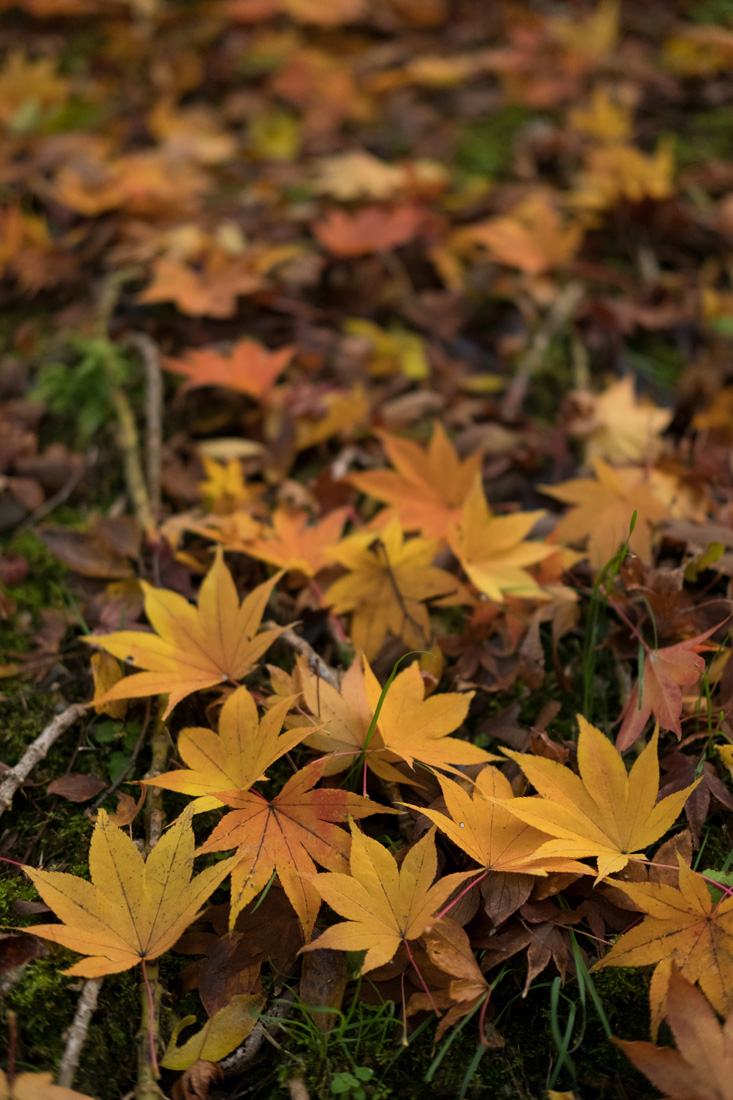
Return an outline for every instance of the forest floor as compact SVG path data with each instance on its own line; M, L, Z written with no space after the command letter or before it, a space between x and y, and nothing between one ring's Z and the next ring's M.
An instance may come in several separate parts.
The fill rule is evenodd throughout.
M0 0L0 759L0 1036L0 1099L385 1100L494 1096L511 1100L733 1100L733 663L730 659L733 549L733 0L534 0Z

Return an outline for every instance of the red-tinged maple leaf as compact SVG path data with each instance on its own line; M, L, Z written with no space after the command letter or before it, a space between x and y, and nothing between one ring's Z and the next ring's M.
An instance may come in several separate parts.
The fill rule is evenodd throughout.
M335 823L376 813L392 812L366 798L335 788L312 790L323 773L324 761L314 761L291 777L276 797L268 801L255 791L230 790L217 792L215 797L233 808L222 819L200 849L201 853L237 848L238 861L232 871L230 925L233 929L238 914L267 884L276 871L309 940L320 904L320 897L308 876L315 875L314 861L332 870L347 870L350 836Z
M690 687L699 682L705 667L704 657L700 656L700 651L711 647L704 645L705 640L719 628L720 623L706 632L671 646L658 649L648 649L644 658L641 699L637 680L621 715L622 724L616 740L617 749L622 752L629 748L641 734L649 718L653 715L662 729L672 730L681 739L682 687Z
M646 914L645 919L620 937L602 959L594 965L593 970L614 966L645 966L657 964L657 972L673 961L684 977L699 984L716 1011L724 1015L733 1009L733 897L727 896L718 902L714 901L702 876L694 872L678 853L679 887L656 882L636 883L614 880L612 884L629 897L635 906Z
M330 558L349 570L347 575L335 581L324 595L324 601L332 606L335 613L352 612L351 640L357 650L363 650L369 660L375 656L388 633L402 638L410 648L425 648L430 639L430 623L428 610L423 601L439 597L447 598L454 603L462 602L462 590L459 581L449 573L431 564L439 548L438 540L419 538L406 540L398 519L393 517L378 537L370 530L349 536L331 550Z
M377 433L395 470L379 470L349 475L348 481L361 491L393 506L405 530L418 530L427 537L445 538L451 523L458 519L460 509L480 471L482 456L480 450L461 460L441 424L436 421L429 445L425 449L414 441L382 432Z
M425 213L423 208L409 203L387 211L378 207L366 207L352 215L338 209L331 210L325 218L312 225L313 233L322 245L337 257L355 257L393 249L417 237L424 227Z
M223 355L211 349L188 351L183 359L165 359L165 368L187 377L181 388L182 392L201 386L219 386L240 392L256 399L262 398L272 387L275 381L292 359L294 349L291 345L272 352L253 340L245 338L235 345L230 354Z
M272 532L262 528L259 537L249 540L242 548L249 555L271 563L290 572L297 572L311 578L333 560L329 552L339 540L344 526L352 511L347 507L337 508L315 524L308 524L308 514L302 510L282 507L275 510L272 517Z
M665 1014L678 1048L659 1048L648 1042L613 1039L631 1061L664 1095L664 1100L733 1100L733 1009L722 1027L702 993L673 966L670 978Z
M144 592L146 614L156 634L139 631L123 631L86 639L89 643L144 669L121 681L95 700L96 707L114 700L170 693L164 717L187 695L221 683L238 681L248 673L284 628L276 628L257 633L268 600L279 575L257 587L240 603L231 574L223 562L222 552L218 548L215 560L201 587L197 609L179 594L140 582Z

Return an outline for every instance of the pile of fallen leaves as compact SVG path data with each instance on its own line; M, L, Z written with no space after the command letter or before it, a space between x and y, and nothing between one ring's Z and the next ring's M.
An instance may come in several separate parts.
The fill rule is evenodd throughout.
M437 1045L459 1024L489 1059L502 1057L501 1009L543 975L556 1005L562 983L578 981L606 1024L592 975L606 967L649 967L649 1032L617 1045L666 1098L733 1100L733 666L732 662L733 445L733 142L711 138L732 125L733 4L665 0L490 4L476 0L0 0L0 190L0 528L9 540L0 562L1 671L6 702L48 696L59 713L0 773L0 808L12 823L0 837L7 881L33 881L44 923L0 938L1 988L8 997L58 945L83 957L64 972L84 978L62 1065L27 1066L23 1011L6 1012L8 1059L0 1094L13 1100L70 1099L102 978L141 965L137 1098L234 1096L297 996L325 1032L353 1001L395 1004L405 1041L432 1014ZM161 956L192 956L174 992L199 996L198 1032L181 1043L161 1025ZM545 1056L582 1097L647 1097L641 1076L578 1080L568 1052L573 1024ZM87 805L88 873L74 853L45 865L41 835L63 821L62 799ZM28 604L34 578L28 528L70 572L53 599ZM72 725L83 731L64 775L42 771L51 748ZM348 1088L355 1099L390 1095L369 1069Z

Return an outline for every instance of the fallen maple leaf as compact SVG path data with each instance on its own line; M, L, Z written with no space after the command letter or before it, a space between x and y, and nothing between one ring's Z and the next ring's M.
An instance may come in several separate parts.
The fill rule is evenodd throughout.
M566 857L538 854L539 847L549 839L548 833L527 824L507 809L504 801L514 799L510 781L496 768L489 766L479 772L471 794L456 782L446 777L438 776L448 814L427 807L420 810L457 845L488 872L545 876L551 871L585 874L589 871L586 866Z
M571 418L569 426L572 433L585 439L585 461L591 465L599 459L614 463L644 463L655 458L660 450L660 435L670 425L673 410L659 408L652 404L639 402L636 397L633 377L627 374L597 395L581 392L574 392L568 396L577 408L577 414Z
M194 837L189 809L167 830L145 861L136 846L123 830L112 824L102 809L92 835L89 858L92 883L66 873L43 871L24 866L41 897L64 923L34 926L33 934L90 957L63 972L90 978L123 971L141 962L153 960L172 948L182 933L197 916L202 904L233 868L234 858L208 867L191 881L194 852Z
M449 543L469 577L479 590L498 603L503 602L505 594L526 598L547 599L548 595L527 571L527 566L536 564L556 552L557 547L538 542L524 540L539 519L545 515L545 511L521 512L503 516L493 516L486 500L480 478L476 477L473 485L465 498L459 520L448 534Z
M355 257L382 251L388 251L406 243L420 234L425 222L425 210L413 204L406 204L390 210L374 207L366 207L351 215L339 209L333 209L320 221L313 223L312 230L318 241L334 255L340 257Z
M622 869L630 859L645 859L643 852L669 829L680 813L695 784L658 801L659 771L657 751L658 730L627 773L621 754L604 734L579 714L578 763L580 776L556 761L504 749L505 754L516 761L540 797L525 797L502 801L501 805L528 824L557 838L542 843L534 854L537 859L547 856L579 858L597 855L599 880Z
M458 519L460 509L479 474L482 458L481 451L474 452L465 459L460 460L442 425L436 421L427 449L411 440L381 432L377 433L395 470L377 470L349 475L348 481L362 492L392 505L405 531L418 530L426 537L445 538L451 523Z
M177 1024L161 1062L163 1068L180 1071L185 1070L198 1061L218 1062L236 1048L253 1030L265 1001L263 994L238 994L233 997L229 1003L214 1014L199 1031L184 1042L181 1046L177 1046L177 1037L183 1029L196 1022L196 1017L192 1015L186 1016Z
M97 706L113 700L169 693L169 699L163 718L187 695L224 682L242 680L284 628L276 628L257 633L267 602L280 574L255 588L240 605L231 574L223 562L222 552L218 548L215 560L201 587L197 610L178 593L154 588L145 582L140 582L144 592L146 614L157 634L138 631L122 631L86 639L89 643L147 670L125 678L95 700Z
M412 995L406 1010L408 1016L417 1011L429 1011L435 1008L448 1010L436 1029L433 1046L437 1044L448 1029L490 995L491 987L479 967L471 947L471 941L464 930L457 922L446 916L439 919L421 938L428 964L420 963L420 972L431 993L419 992ZM436 988L437 980L442 979L442 987Z
M595 478L578 478L553 486L541 486L542 491L556 499L575 506L556 524L555 535L561 541L574 543L588 538L588 556L593 570L603 569L627 538L631 550L645 562L650 562L652 553L652 527L669 516L669 501L661 499L663 482L670 480L656 470L648 474L640 467L623 467L614 469L598 458L594 464ZM630 533L631 520L635 511L637 516L634 530Z
M329 556L350 571L347 575L335 581L324 594L325 603L331 605L336 614L352 612L351 638L355 649L362 650L369 660L375 656L388 633L402 638L408 647L418 649L427 647L430 636L430 618L424 600L440 597L453 603L461 602L462 587L455 576L430 564L438 551L439 541L418 537L406 541L398 519L394 516L377 537L372 531L362 531L347 537L332 549Z
M234 346L229 355L222 355L211 349L189 351L183 359L166 359L164 364L166 369L185 376L186 380L181 388L182 392L202 386L219 386L240 392L258 400L263 397L292 359L294 349L291 345L272 351L253 340L245 338Z
M348 507L336 508L317 523L308 524L308 515L304 510L280 507L272 514L272 530L263 529L259 537L250 539L242 548L249 555L271 563L290 572L296 572L312 577L331 562L329 551L339 541L344 525L352 512Z
M474 251L477 245L487 248L497 262L516 267L529 274L537 275L568 264L578 250L584 231L583 226L562 218L546 193L540 192L529 197L513 209L510 214L467 226L456 231L451 240L451 248L460 254Z
M664 1094L665 1100L733 1100L733 1009L722 1028L703 994L674 967L670 977L665 1014L677 1044L677 1051L666 1047L661 1049L648 1042L613 1039L635 1066Z
M729 895L715 903L703 878L691 869L678 853L679 888L656 882L636 883L614 880L613 885L627 895L633 903L647 915L643 921L621 936L602 959L594 965L593 970L614 966L642 966L658 964L657 971L673 962L686 979L698 983L717 1012L725 1014L733 1010L733 898Z
M699 651L707 647L703 643L718 628L719 624L709 630L674 645L658 649L648 649L644 660L642 678L642 692L640 698L638 680L634 685L621 715L622 724L616 740L616 746L619 752L626 751L640 735L652 713L662 729L672 730L680 739L682 734L680 722L683 702L682 687L690 687L699 682L705 668L705 662Z
M191 806L194 813L221 807L222 801L214 796L213 792L232 789L247 790L254 783L267 778L265 772L272 764L296 745L310 732L310 727L305 725L292 728L281 734L282 722L296 697L281 699L258 721L257 708L254 700L246 688L240 687L229 696L221 711L218 735L206 728L186 728L179 733L177 745L179 754L188 767L164 773L142 783L194 796Z
M138 296L138 301L145 303L174 302L180 312L190 316L206 316L220 318L232 317L236 313L238 297L255 293L263 287L262 275L254 271L248 256L227 257L214 254L203 266L203 270L163 257L156 259L152 265L153 280ZM167 183L170 192L170 179Z
M391 812L365 798L339 789L312 789L323 773L323 761L314 761L291 777L278 795L269 802L255 791L232 790L217 792L217 798L234 809L225 815L198 851L202 853L237 848L231 882L230 928L234 927L238 914L267 884L276 871L309 940L321 900L307 875L316 873L313 860L332 869L346 868L350 842L349 835L334 823L375 813Z
M11 1084L4 1071L0 1069L0 1100L94 1100L87 1094L82 1094L72 1089L52 1084L52 1073L22 1073L15 1076Z
M399 867L390 852L377 841L363 834L352 823L351 874L331 873L314 876L312 880L314 887L331 908L348 920L325 930L315 943L306 946L302 950L327 948L348 951L368 951L361 968L365 973L389 962L402 944L421 936L455 888L473 876L475 872L446 875L433 885L437 869L437 856L433 829L410 849Z

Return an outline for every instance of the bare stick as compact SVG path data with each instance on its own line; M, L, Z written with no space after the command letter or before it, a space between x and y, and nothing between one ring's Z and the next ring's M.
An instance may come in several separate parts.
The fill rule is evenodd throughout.
M219 1065L226 1076L234 1076L242 1072L252 1064L257 1058L266 1039L274 1043L271 1033L279 1027L279 1019L286 1018L291 1009L294 998L294 993L288 989L270 1014L270 1022L266 1024L262 1022L257 1023L251 1033L238 1048L225 1058L220 1061Z
M311 671L337 690L340 688L338 678L334 670L320 657L309 643L291 628L287 628L279 635L279 640L284 642L298 653L305 657Z
M162 440L163 388L158 346L147 334L140 332L130 333L129 339L139 351L145 365L147 385L146 394L146 466L148 491L153 519L157 521L160 515L161 499L161 462Z
M11 806L14 795L24 782L35 765L46 757L50 749L63 733L80 717L87 712L90 704L78 703L70 706L50 722L35 741L29 746L21 760L6 773L0 785L0 815Z
M136 516L140 524L146 532L152 532L154 525L150 501L140 459L139 439L133 411L126 395L120 388L113 392L112 398L118 421L120 444L128 489Z
M60 1087L71 1089L78 1066L82 1049L85 1043L91 1018L97 1005L98 997L103 978L92 978L85 981L78 1001L74 1019L67 1033L66 1047L60 1064L57 1082Z

